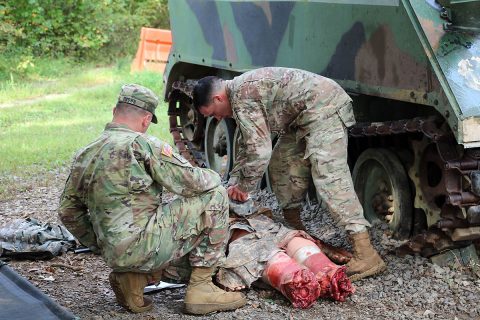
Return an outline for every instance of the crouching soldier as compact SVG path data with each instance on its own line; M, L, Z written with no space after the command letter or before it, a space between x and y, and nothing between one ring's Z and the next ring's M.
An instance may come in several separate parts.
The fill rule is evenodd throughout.
M139 85L124 85L121 90L117 103L113 111L113 119L98 138L76 153L60 203L59 214L62 222L81 243L100 253L112 270L109 279L117 300L122 306L133 312L143 312L153 308L152 301L142 295L144 288L149 282L160 280L162 270L171 262L187 254L192 270L184 301L186 313L203 314L215 311L236 309L247 303L243 294L223 291L211 282L216 268L224 259L228 233L228 197L218 174L211 170L193 167L167 144L145 133L151 122L156 123L155 109L159 100L152 91ZM167 204L162 204L162 194L163 188L181 196Z

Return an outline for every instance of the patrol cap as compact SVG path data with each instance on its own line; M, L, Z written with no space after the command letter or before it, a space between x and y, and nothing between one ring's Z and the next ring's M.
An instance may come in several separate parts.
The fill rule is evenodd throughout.
M149 89L145 87L135 84L127 84L122 86L118 99L118 102L126 103L148 111L153 114L152 121L153 123L157 123L157 118L155 114L155 110L158 104L158 97Z

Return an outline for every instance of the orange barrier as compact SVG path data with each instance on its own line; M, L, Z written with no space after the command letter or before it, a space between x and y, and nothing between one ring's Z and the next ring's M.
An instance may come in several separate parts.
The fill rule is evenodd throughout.
M172 42L171 30L148 28L142 27L139 45L135 58L132 63L131 67L131 71L149 70L154 71L163 72L167 61Z

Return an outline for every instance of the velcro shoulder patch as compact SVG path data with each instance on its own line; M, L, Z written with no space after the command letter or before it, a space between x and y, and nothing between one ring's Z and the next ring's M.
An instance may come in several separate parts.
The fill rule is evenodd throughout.
M183 157L179 154L175 153L173 153L173 157L177 159L177 160L183 164L185 164L189 162Z

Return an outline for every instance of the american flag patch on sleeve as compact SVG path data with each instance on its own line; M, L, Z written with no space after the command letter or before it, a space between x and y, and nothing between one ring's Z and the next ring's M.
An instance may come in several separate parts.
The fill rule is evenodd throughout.
M171 146L170 145L165 143L162 148L162 149L161 153L166 156L169 157L171 157L172 156L173 150Z

